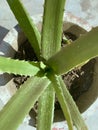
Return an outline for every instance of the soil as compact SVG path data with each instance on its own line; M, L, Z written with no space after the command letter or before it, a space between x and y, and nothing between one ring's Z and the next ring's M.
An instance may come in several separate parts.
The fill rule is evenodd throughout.
M16 59L30 61L38 61L38 60L35 54L33 49L28 41L29 40L25 41L26 42L22 44L19 48L19 49L15 55L14 59L15 58ZM21 84L23 84L27 79L28 78L30 77L28 76L26 76L14 75L14 82L17 88L19 88Z
M74 100L76 101L79 97L81 95L87 91L88 91L88 90L92 83L93 79L93 74L95 62L95 59L90 60L87 64L86 64L81 67L74 68L74 69L66 74L62 75L62 79L63 79L66 85ZM15 59L26 60L38 61L38 60L35 54L33 49L28 41L28 39L25 43L20 46L18 51L15 56ZM14 75L14 83L15 83L17 88L19 88L19 86L25 82L29 77L17 75ZM30 115L32 115L32 113L36 115L37 105L38 107L37 102L34 106L34 108L30 111ZM55 105L55 110L60 110L61 108L56 98ZM72 38L73 41L74 39L75 41L76 37L69 34L68 34L70 38ZM65 46L65 43L63 43L62 42L63 46ZM61 41L63 42L63 40Z
M75 68L71 71L64 75L62 77L66 85L69 90L69 91L71 94L74 100L76 101L79 97L81 95L87 91L88 91L88 90L90 87L93 81L94 69L95 59L90 60L87 64L83 65L85 66Z

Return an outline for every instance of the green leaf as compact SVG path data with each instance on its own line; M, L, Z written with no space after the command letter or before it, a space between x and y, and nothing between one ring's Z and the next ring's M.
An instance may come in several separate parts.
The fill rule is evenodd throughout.
M65 0L45 0L44 8L43 25L42 29L41 46L42 47L41 50L42 54L41 56L45 59L47 59L57 52L61 47L61 38L63 18L64 6ZM41 95L39 102L39 107L38 112L39 110L38 123L38 130L45 130L45 129L49 130L51 129L53 114L54 104L53 106L54 98L54 91L52 87L48 87L44 93L45 94ZM44 117L45 116L47 117Z
M73 130L73 126L72 117L71 116L69 107L63 93L60 83L58 79L58 77L53 75L53 76L50 77L54 88L56 93L56 95L60 104L64 114L65 118L66 119L68 124L69 130Z
M11 59L10 58L0 57L0 72L3 72L4 74L4 72L16 74L29 76L33 76L37 74L40 70L40 63L36 62L32 62L26 61L22 60L24 61L20 60L21 61L17 60Z
M35 76L37 77L32 77L27 80L16 93L5 106L1 111L0 114L0 130L16 130L16 129L22 121L26 115L30 110L39 97L47 87L48 86L50 82L45 76L41 77L39 77Z
M54 115L53 117L54 113L54 100L55 94L52 84L50 84L44 92L39 99L38 106L38 115L37 119L38 117L37 126L37 130L51 130L52 128L53 119Z
M88 33L84 36L82 36L72 44L68 45L64 48L62 49L56 54L50 58L47 62L47 64L51 67L52 67L56 74L61 75L59 74L63 74L69 71L75 67L85 63L92 58L96 57L97 55L98 57L98 27L92 30L92 31Z
M40 34L37 28L33 22L27 11L26 12L25 8L22 3L21 0L7 0L8 3L15 16L19 23L19 24L23 30L24 32L31 44L34 49L35 52L38 58L40 57L40 41L41 39Z
M65 99L69 108L69 110L71 114L72 119L74 124L77 128L77 130L88 130L86 125L77 107L72 97L68 91L62 79L61 78L60 76L58 79L61 87L64 94Z
M48 59L58 51L60 50L61 46L61 39L62 31L63 17L65 2L65 0L45 0L44 8L45 12L44 10L43 22L42 35L41 43L42 45L42 57L45 57L43 58Z

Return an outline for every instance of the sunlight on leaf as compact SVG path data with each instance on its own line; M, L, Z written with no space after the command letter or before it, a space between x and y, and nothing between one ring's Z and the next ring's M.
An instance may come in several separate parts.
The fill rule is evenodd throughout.
M36 101L37 101L39 97L47 87L48 86L50 82L45 76L41 77L39 77L35 76L37 77L32 77L27 80L16 93L11 99L0 112L0 130L16 130L16 129L22 121L26 115L27 114L28 114L30 110L33 106Z

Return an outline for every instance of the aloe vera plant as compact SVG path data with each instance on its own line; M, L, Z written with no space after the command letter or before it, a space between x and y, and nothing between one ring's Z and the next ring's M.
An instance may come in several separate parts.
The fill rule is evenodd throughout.
M27 61L23 61L11 59L10 58L0 57L0 72L4 72L22 75L30 76L30 78L20 87L12 98L8 102L0 112L0 130L16 130L17 128L33 106L36 101L38 101L38 111L37 126L37 130L51 130L53 121L54 113L54 107L55 93L57 97L63 111L65 117L67 121L69 130L73 130L73 125L75 125L78 130L87 130L87 127L76 105L68 91L61 77L61 74L66 73L75 67L85 63L92 58L98 56L98 35L97 37L98 32L98 28L93 29L92 31L88 33L84 36L80 37L79 40L75 41L74 44L69 44L61 50L61 39L63 19L65 0L45 0L44 7L42 30L41 34L40 34L23 5L21 0L7 0L10 7L24 32L31 44L35 52L39 62Z

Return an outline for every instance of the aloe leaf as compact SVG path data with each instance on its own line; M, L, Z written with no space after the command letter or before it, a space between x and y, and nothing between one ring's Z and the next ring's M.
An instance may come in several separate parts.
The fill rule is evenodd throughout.
M44 13L43 21L42 36L41 42L42 48L41 47L42 51L42 58L43 56L46 60L47 59L53 55L58 51L60 50L61 46L61 37L62 31L63 17L65 2L65 0L45 0L44 9L45 10Z
M96 28L95 28L90 32L88 33L84 36L82 36L72 44L68 45L64 48L62 49L56 54L50 58L47 62L47 64L51 67L52 67L56 74L61 75L59 74L63 74L67 72L75 67L85 63L92 58L96 57L97 55L98 57L98 27Z
M0 57L0 72L3 72L4 74L4 72L16 74L29 76L33 76L37 74L40 70L40 63L36 62L32 62L19 60L9 59L11 58Z
M43 76L44 77L40 77L36 76L37 77L32 77L27 80L20 88L16 93L5 106L0 112L0 130L8 130L6 129L12 130L16 130L16 129L22 121L26 115L30 110L39 97L47 87L48 86L50 82L47 77Z
M37 130L51 130L52 128L53 116L54 118L53 114L54 116L54 100L55 94L54 89L52 84L50 84L44 92L39 99L38 106L39 104L38 111L38 117L36 117L40 120L37 121Z
M47 60L50 57L54 54L59 50L60 50L61 44L61 37L63 16L65 0L45 0L44 8L43 25L42 29L41 46L42 47L41 49L42 57ZM52 87L48 87L44 93L40 98L39 101L39 107L38 121L40 125L40 127L38 127L38 130L46 130L42 128L47 128L47 130L50 130L52 124L52 120L54 107L53 103L54 101L54 91ZM47 121L43 114L44 109L46 113L47 111ZM50 100L50 91L51 93L51 103ZM43 104L43 99L44 100L44 104L43 106L40 104ZM43 119L41 118L42 116L43 118ZM42 120L41 122L39 121ZM41 108L41 112L40 110ZM43 125L44 123L44 127Z
M77 127L77 130L88 130L86 125L77 107L72 97L68 91L62 79L61 78L60 76L58 79L58 80L62 89L62 90L64 94L65 99L69 108L74 125Z
M68 124L69 130L73 130L73 124L71 115L69 107L63 93L60 83L58 79L58 77L53 75L53 76L50 77L54 88L56 93L56 95L60 104L64 114L65 118L66 119Z
M31 18L23 5L21 1L22 0L7 0L8 3L15 16L19 23L19 24L23 30L24 32L31 44L34 49L35 52L38 58L40 57L40 43L41 37L39 32L37 28L33 22Z

